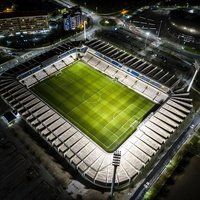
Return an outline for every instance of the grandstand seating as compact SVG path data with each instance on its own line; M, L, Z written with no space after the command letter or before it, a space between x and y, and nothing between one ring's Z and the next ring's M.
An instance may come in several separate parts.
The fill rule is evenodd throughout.
M140 92L143 93L144 93L144 91L148 89L148 84L147 86L144 82L137 80L133 86L132 86L135 90Z
M93 65L91 66L95 66L101 61L95 57L92 57L88 62L88 64Z
M147 86L144 91L144 94L151 98L152 99L153 99L157 96L158 90L150 86Z
M172 133L176 130L175 129L169 125L157 118L153 116L150 118L150 120L151 122L159 126L159 127L163 127L161 128L167 131L167 132Z
M86 53L82 58L82 60L86 62L87 64L88 62L93 56L90 54L86 52Z
M130 87L134 85L137 81L137 79L130 77L132 76L127 75L127 76L123 81L124 84Z
M114 67L110 66L109 67L108 66L104 72L108 75L112 77L116 74L118 70Z
M162 107L169 111L171 111L177 115L182 118L185 118L186 116L186 114L185 114L179 110L173 107L168 104L166 104Z
M146 127L152 130L161 136L166 139L170 137L170 134L165 130L160 127L156 124L152 123L154 122L149 121L148 120L145 124Z
M167 104L173 106L175 108L176 108L185 113L190 113L190 110L175 102L171 100L169 100L168 99Z
M141 139L144 143L148 143L146 144L148 145L152 148L156 150L157 150L161 147L160 144L159 144L150 138L141 131L139 130L134 133L134 134L137 138Z
M39 70L41 71L38 71L34 74L37 80L40 81L44 79L46 76L47 78L47 72L46 74L43 70Z
M191 99L187 98L184 98L180 99L182 98L177 99L177 96L176 98L172 98L171 100L181 105L182 106L187 107L187 109L186 113L188 113L188 110L192 108L191 101L192 103ZM191 103L188 103L189 102Z
M23 78L19 81L28 87L30 87L39 82L58 71L69 65L73 62L75 58L70 55L66 55L68 56L61 58L63 59L58 60L52 64L53 63L49 63L49 65L46 65L43 69L39 68L39 71L37 68L33 74L27 73L27 76L23 75Z
M165 122L175 128L176 128L180 125L178 123L173 120L169 118L169 115L168 117L159 112L156 112L154 116L159 119Z
M131 68L137 71L142 74L150 77L156 81L155 84L152 82L153 85L162 89L166 91L167 89L166 87L174 88L180 81L176 76L169 73L161 69L158 69L158 67L151 64L134 56L127 53L111 45L110 44L95 38L95 39L86 42L86 45L90 48L95 49L98 53L99 56L105 59L106 57L107 56L113 59L113 63L116 61L121 62L117 64L116 65L117 68L117 65L123 65L127 67ZM103 56L100 55L100 53L103 53Z
M180 123L184 120L179 117L174 113L167 110L162 107L158 112L159 112L166 116L167 117L168 117L174 121L178 122L179 123Z
M107 69L109 65L108 64L101 61L97 66L96 64L96 68L100 70L101 71L105 71L106 67Z
M38 80L32 75L28 77L27 77L21 81L27 86L28 87L29 87L38 82Z
M61 60L55 63L54 64L55 68L58 70L59 70L65 67L66 65L67 63L67 65L71 63L69 61L65 62L64 62ZM65 58L65 60L66 60L66 59ZM65 63L66 63L66 64L65 65Z
M50 75L56 72L57 70L55 66L54 65L49 65L51 66L47 66L45 69L45 70L48 75Z
M123 83L123 84L133 88L136 91L143 94L145 96L153 101L154 101L157 103L162 102L167 98L167 94L153 87L147 83L135 77L136 76L140 75L133 71L128 71L129 73L125 70L120 69L113 66L99 58L95 55L90 52L88 52L83 56L82 60L86 62L96 69L97 69L113 78L119 79L117 80ZM142 78L146 80L147 78L143 76ZM134 73L134 77L133 75Z
M115 75L116 78L121 82L125 81L124 80L127 76L128 75L124 72L120 70L119 69Z
M158 134L157 133L146 126L142 126L141 125L140 130L148 136L152 138L154 140L160 144L163 144L166 140L166 139Z

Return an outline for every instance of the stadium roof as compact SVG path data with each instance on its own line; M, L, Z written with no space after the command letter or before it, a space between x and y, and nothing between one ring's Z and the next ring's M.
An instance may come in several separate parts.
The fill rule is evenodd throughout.
M200 18L200 12L196 11L198 10L193 10L193 12L191 12L183 10L173 10L175 11L171 11L169 15L169 22L170 24L173 28L181 33L189 35L196 37L200 37L200 22L199 24Z

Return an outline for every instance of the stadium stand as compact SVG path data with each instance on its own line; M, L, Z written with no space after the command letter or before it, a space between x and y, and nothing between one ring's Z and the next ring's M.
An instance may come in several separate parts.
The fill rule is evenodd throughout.
M150 118L150 120L151 122L159 126L160 127L161 127L165 130L170 133L172 133L176 130L169 125L164 122L153 116Z
M54 73L57 72L57 68L53 65L50 65L48 66L44 69L49 76Z
M38 82L38 80L32 75L28 77L26 77L26 78L22 80L22 83L26 85L28 87L29 87Z
M159 135L157 133L146 126L142 126L141 125L140 130L148 136L152 138L154 140L160 144L163 144L166 140L166 139Z
M29 71L30 72L22 75L24 76L19 76L18 78L22 84L27 85L25 86L30 87L42 80L55 73L74 62L74 58L69 55L67 55L67 56L59 60L54 62L53 64L49 62L47 63L50 65L45 65L47 66L42 69L40 68L34 71L33 70ZM27 75L29 76L26 76Z
M102 41L96 38L87 42L84 44L90 48L94 49L99 53L95 53L99 56L105 59L107 56L115 60L115 62L119 60L120 64L117 62L118 64L114 66L122 66L123 65L131 69L135 70L143 75L150 76L152 80L153 79L156 80L150 83L154 85L155 86L164 89L166 92L167 88L166 87L173 88L178 84L180 80L173 75L169 74L169 73L157 68L157 66L154 66L147 62L142 60L119 49L115 47L114 47L107 43L107 45ZM111 46L112 47L112 51L107 51L105 50L110 49ZM102 44L104 47L108 47L106 48L102 48ZM105 54L102 57L101 53Z
M182 106L183 106L187 107L187 110L192 108L191 101L192 100L188 98L184 98L180 99L180 97L178 101L177 98L172 98L172 101L178 103ZM189 111L185 112L188 113L188 112ZM188 103L189 102L191 103Z
M58 58L52 50L46 55L34 58L33 61L26 65L26 63L10 70L5 73L0 75L0 95L7 103L18 111L26 122L50 145L75 168L78 170L81 175L96 185L103 187L110 187L112 180L113 171L112 160L112 154L106 152L83 133L73 124L58 113L33 93L28 88L66 66L74 62L74 58L71 54L75 56L74 49L69 53L61 52L62 56ZM95 55L95 51L88 51L88 49L82 59L85 62L89 63L98 70L108 74L113 78L117 78L120 82L132 88L158 103L162 102L159 108L149 116L139 125L137 129L118 149L122 154L121 163L117 170L116 179L116 186L126 186L135 178L152 159L172 135L175 135L176 131L179 127L187 118L191 112L192 108L192 101L188 93L181 89L169 95L159 88L163 85L156 86L151 84L152 78L142 75L133 69L126 68L117 61L113 63L113 60L107 56L106 59ZM141 63L135 66L136 58L131 58L131 55L127 55L122 50L121 55L113 50L116 50L105 43L101 44L101 41L95 40L87 42L87 46L94 46L104 52L105 54L115 52L113 58L117 56L122 61L127 62L131 61L130 64L139 70L147 72L147 68L153 72L152 66L145 65L149 63ZM63 45L67 52L72 48L70 45ZM35 68L33 66L38 66L42 62L42 66ZM56 56L46 62L44 60ZM159 84L157 81L153 84ZM59 49L55 52L62 51Z
M182 118L185 118L186 116L186 114L185 114L179 110L173 107L168 104L166 104L162 107L169 111L171 111Z
M177 123L173 120L168 117L170 116L167 117L161 113L160 112L156 112L156 114L154 116L159 119L163 121L164 122L165 122L175 128L176 128L180 125Z
M47 74L42 70L39 71L34 74L34 75L36 79L40 82L41 81L46 77L47 77Z
M54 62L54 67L58 70L59 70L65 67L66 65L67 64L67 65L69 64L63 61L62 59L61 61L59 61L55 63ZM66 63L66 64L65 65L65 63Z
M153 87L149 85L152 81L148 78L144 76L139 76L143 79L147 80L149 81L145 82L140 79L139 79L135 77L139 77L138 73L132 70L127 70L123 68L119 68L119 64L117 62L117 67L115 67L109 63L113 63L113 61L111 61L107 62L108 59L104 57L104 61L96 56L96 53L97 53L98 56L100 54L96 52L90 49L89 49L85 55L82 59L85 63L87 61L88 64L111 77L116 79L129 87L130 87L139 93L142 93L142 95L156 102L156 103L160 103L164 101L167 97L167 96L164 92L159 90L155 87ZM122 76L122 78L119 77Z
M118 70L115 68L111 66L110 66L106 68L105 73L110 76L112 77L116 74Z

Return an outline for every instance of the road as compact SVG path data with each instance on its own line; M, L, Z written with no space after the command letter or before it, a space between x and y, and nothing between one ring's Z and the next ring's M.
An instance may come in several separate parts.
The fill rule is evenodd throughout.
M159 161L157 164L150 173L141 184L133 195L134 196L131 196L130 200L141 200L148 189L145 185L147 183L149 183L149 185L152 185L157 179L165 168L166 166L172 158L177 152L178 150L192 134L197 126L200 124L200 113L197 113L197 114L188 126L186 130L181 134L171 146L164 156Z
M84 36L83 32L82 32L74 35L63 40L61 40L54 44L46 47L44 47L33 49L29 49L30 51L20 56L17 56L13 59L7 62L0 65L0 74L5 71L19 64L24 62L29 59L41 54L59 45L69 41L75 41L84 40ZM99 24L99 21L103 18L93 12L92 12L85 8L81 7L83 11L90 19L92 25L87 29L87 37L89 38L93 37L94 32L102 28ZM72 1L58 0L54 0L54 1L63 6L70 7L76 5L71 2Z

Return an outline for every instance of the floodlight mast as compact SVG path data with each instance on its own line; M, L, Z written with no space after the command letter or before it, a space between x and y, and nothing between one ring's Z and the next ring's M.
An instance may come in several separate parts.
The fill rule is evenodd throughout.
M194 66L195 68L195 72L189 85L187 89L187 92L189 92L192 86L196 76L200 68L200 67L199 63L195 60Z
M113 196L114 184L115 184L116 174L117 167L120 165L121 153L121 151L115 151L113 155L113 160L112 164L114 167L113 175L111 188L110 195L111 196Z

